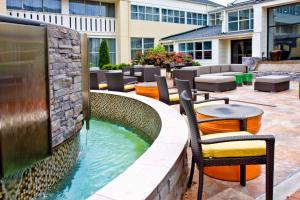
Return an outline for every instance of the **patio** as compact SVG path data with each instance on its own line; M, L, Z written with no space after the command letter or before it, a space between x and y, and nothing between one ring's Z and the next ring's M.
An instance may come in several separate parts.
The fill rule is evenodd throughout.
M264 110L261 129L259 134L273 134L276 138L275 158L274 195L274 199L283 199L294 192L291 187L300 188L299 179L296 181L287 180L300 171L300 151L299 147L300 137L299 133L300 105L298 90L298 83L292 81L290 90L278 93L273 93L257 92L253 90L253 86L247 86L239 87L235 90L222 93L211 93L211 97L229 97L232 103L245 104L255 106ZM247 182L247 186L243 188L238 183L228 182L218 180L205 176L204 183L204 199L214 200L227 199L255 199L260 197L265 191L265 178L264 170L262 170L262 174L257 178ZM195 170L196 173L194 177L192 188L187 191L184 199L187 200L196 199L197 195L197 182L198 178L197 174L197 170ZM173 107L179 111L179 105L174 105ZM292 190L290 193L285 189L281 189L286 187ZM283 197L278 196L279 194L283 194L286 193L287 195ZM243 103L238 101L250 102L248 103ZM281 183L277 192L277 186ZM191 157L191 152L189 152L189 156ZM168 82L171 86L171 81ZM257 105L259 104L266 104L264 105Z

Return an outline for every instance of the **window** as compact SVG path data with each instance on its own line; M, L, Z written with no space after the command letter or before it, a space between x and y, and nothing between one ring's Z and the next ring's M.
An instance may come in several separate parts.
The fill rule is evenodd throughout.
M60 13L61 11L61 0L6 0L7 5L7 9L12 9L23 10L39 12L45 12Z
M210 14L210 24L211 26L222 25L222 14L220 13L212 13L214 14Z
M253 30L253 9L248 9L244 10L241 10L233 12L228 13L228 29L230 32L235 31L249 30Z
M107 17L111 17L114 18L115 16L115 4L111 3L107 3L101 2L100 5L100 10L101 16Z
M179 52L189 54L196 60L211 60L212 58L212 42L210 41L203 41L205 42L200 42L184 43L180 43L179 46Z
M72 14L78 15L95 16L111 17L115 17L115 5L110 3L105 3L97 1L85 0L69 0L69 13Z
M139 6L135 5L131 5L131 19L139 20L154 21L160 21L160 9L158 8L153 7Z
M162 9L162 21L165 22L172 23L185 24L185 12L183 11L174 10L166 9Z
M168 52L174 52L174 45L172 44L168 44L170 45L164 45L165 50Z
M152 38L131 38L131 58L134 59L136 57L137 53L144 53L147 49L154 48L154 39Z
M207 16L206 14L202 14L196 13L187 12L187 24L191 24L196 25L206 26L207 24Z
M89 38L89 62L91 67L99 66L98 65L99 55L99 51L100 45L102 41L104 38ZM110 39L106 38L105 39L107 42L109 50L110 58L112 64L116 64L116 43L115 39Z
M279 49L282 53L281 56L281 60L300 60L300 2L295 4L291 4L283 6L268 9L269 20L268 23L268 50L269 52L275 49Z

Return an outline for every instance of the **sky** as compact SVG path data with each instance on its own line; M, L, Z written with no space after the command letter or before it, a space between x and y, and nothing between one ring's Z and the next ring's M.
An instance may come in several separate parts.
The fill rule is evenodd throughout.
M210 0L214 2L225 6L230 3L234 1L235 0Z

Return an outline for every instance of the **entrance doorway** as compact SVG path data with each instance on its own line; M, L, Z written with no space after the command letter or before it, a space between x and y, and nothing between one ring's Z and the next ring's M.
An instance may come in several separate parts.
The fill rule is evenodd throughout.
M251 57L252 55L252 39L247 39L243 40L232 40L231 43L231 63L234 64L242 64L242 57Z

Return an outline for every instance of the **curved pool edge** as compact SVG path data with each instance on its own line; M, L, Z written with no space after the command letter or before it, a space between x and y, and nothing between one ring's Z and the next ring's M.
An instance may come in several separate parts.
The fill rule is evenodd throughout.
M186 189L186 182L188 169L187 162L187 151L186 151L188 139L188 127L183 117L173 108L156 100L137 95L125 93L101 91L91 91L95 93L114 95L121 97L133 99L148 105L156 111L160 118L162 125L158 136L148 150L126 170L114 180L88 198L89 200L102 199L126 200L145 199L164 199L168 198L175 199L182 196Z

